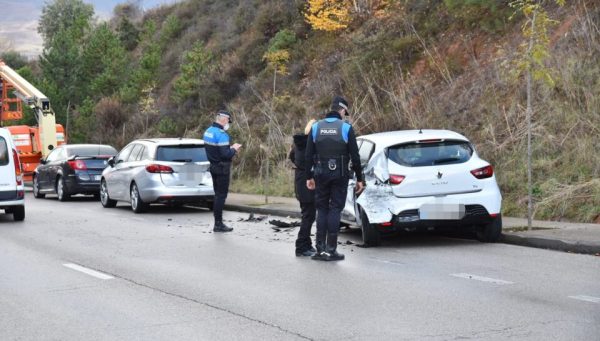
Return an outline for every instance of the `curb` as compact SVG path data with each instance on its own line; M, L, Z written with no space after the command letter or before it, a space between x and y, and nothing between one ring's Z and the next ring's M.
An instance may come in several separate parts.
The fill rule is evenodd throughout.
M539 237L531 237L512 234L502 234L500 242L507 244L554 250L559 251L593 255L600 254L600 245L595 245L583 244L580 242L566 242L562 240Z
M262 214L267 215L272 215L284 217L301 218L300 212L287 210L283 209L279 209L260 207L256 207L243 205L229 204L225 204L225 209L230 210L248 213Z

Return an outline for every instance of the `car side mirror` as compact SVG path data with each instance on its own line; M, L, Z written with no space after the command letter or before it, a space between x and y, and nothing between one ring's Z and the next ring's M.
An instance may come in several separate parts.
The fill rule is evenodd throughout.
M46 165L47 161L44 157L43 159L40 159L40 164L44 165L45 163Z
M107 162L110 167L114 167L115 162L114 161L114 157L110 157L112 158L109 158Z

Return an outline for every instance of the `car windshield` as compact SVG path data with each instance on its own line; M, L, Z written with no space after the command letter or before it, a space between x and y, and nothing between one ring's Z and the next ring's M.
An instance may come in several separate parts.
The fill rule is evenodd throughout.
M72 146L68 148L68 157L77 156L81 157L90 156L113 156L117 154L117 151L113 147L106 145L89 145L85 146Z
M199 162L208 161L205 149L203 145L174 145L172 146L162 146L158 147L157 152L156 160L159 161L184 162Z
M0 138L0 166L5 165L7 165L9 161L8 156L8 147L5 139L1 137Z
M423 143L419 142L415 142L393 146L388 149L388 158L392 161L401 165L411 167L434 166L439 165L463 163L469 160L473 154L473 150L469 142L463 141L441 141Z

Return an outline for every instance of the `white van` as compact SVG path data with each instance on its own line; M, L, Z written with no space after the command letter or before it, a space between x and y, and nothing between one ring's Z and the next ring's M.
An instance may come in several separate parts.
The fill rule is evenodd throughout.
M15 221L23 221L25 217L24 196L24 187L21 167L16 148L13 142L10 132L4 128L0 128L0 210L4 210L5 213L12 214Z

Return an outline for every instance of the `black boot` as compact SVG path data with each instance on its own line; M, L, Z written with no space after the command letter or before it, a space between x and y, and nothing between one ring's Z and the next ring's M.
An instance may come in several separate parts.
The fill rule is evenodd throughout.
M213 230L213 232L229 232L233 231L233 228L226 226L222 221L218 221L217 223L216 221Z
M337 261L344 260L345 258L344 254L339 253L336 251L337 247L337 243L338 235L336 234L328 234L327 239L327 251L323 254L327 256L325 258L324 260L329 261Z
M326 257L326 248L325 237L323 234L322 236L317 233L316 240L316 252L311 258L314 260L325 260L324 257Z

